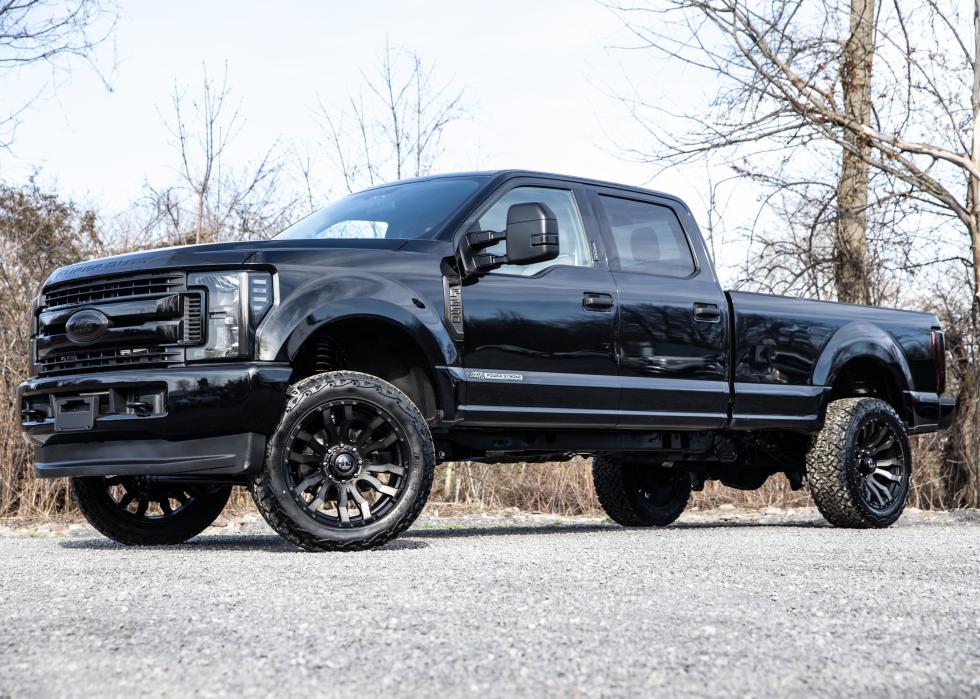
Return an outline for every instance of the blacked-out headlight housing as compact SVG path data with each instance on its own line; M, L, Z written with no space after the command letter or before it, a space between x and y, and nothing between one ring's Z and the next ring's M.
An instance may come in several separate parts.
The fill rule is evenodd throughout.
M205 293L203 333L203 346L186 348L187 361L230 359L250 357L253 352L255 329L275 303L273 278L270 273L257 271L216 271L212 272L196 272L188 274L187 285L190 289L203 289Z

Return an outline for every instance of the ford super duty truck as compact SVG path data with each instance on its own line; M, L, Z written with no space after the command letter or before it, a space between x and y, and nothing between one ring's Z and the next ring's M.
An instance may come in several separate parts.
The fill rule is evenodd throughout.
M599 181L519 171L434 176L383 186L352 195L311 214L270 240L157 249L72 265L51 273L33 306L30 350L34 375L19 390L23 428L35 448L39 477L69 477L77 506L96 530L126 544L167 544L193 537L218 517L234 486L247 486L268 523L289 541L312 550L368 548L389 541L412 523L426 502L437 463L444 461L525 462L590 457L599 501L613 520L627 526L667 525L708 478L742 490L758 488L773 474L784 474L794 489L807 484L821 513L838 527L884 527L897 520L905 504L913 471L909 435L948 427L956 404L945 395L944 339L938 318L930 314L722 290L697 225L683 202L669 195Z

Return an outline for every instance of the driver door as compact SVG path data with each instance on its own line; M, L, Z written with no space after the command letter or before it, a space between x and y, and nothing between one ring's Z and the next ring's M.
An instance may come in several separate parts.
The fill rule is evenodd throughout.
M511 183L495 194L466 225L477 222L480 230L504 231L509 207L515 204L539 202L548 206L556 215L559 231L559 254L556 259L528 265L507 265L468 282L462 288L464 329L463 350L463 403L460 407L466 425L501 427L611 427L617 424L619 393L614 341L616 310L616 287L611 274L599 258L600 241L596 240L594 221L585 199L574 187L549 181ZM490 252L505 253L502 245Z

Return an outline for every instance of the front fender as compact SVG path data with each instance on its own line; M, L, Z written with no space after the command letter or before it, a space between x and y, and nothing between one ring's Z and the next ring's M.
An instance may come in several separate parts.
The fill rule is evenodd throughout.
M458 364L457 349L442 320L441 298L433 299L431 291L428 298L402 284L368 274L338 271L309 282L289 293L259 326L256 335L256 357L263 361L289 361L294 358L305 340L323 325L340 319L358 317L373 317L401 326L415 338L432 366Z
M894 338L875 324L863 321L856 321L841 327L830 339L823 349L814 367L812 378L812 386L832 386L840 371L849 361L859 358L873 358L883 363L890 371L899 385L900 391L908 391L912 385L912 374L904 353Z

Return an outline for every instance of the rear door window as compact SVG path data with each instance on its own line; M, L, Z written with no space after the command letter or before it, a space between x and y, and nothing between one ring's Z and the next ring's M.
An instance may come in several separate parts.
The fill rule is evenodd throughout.
M669 207L647 202L605 195L598 195L612 236L613 255L621 270L675 277L689 277L696 271L696 264L686 235L674 211Z

